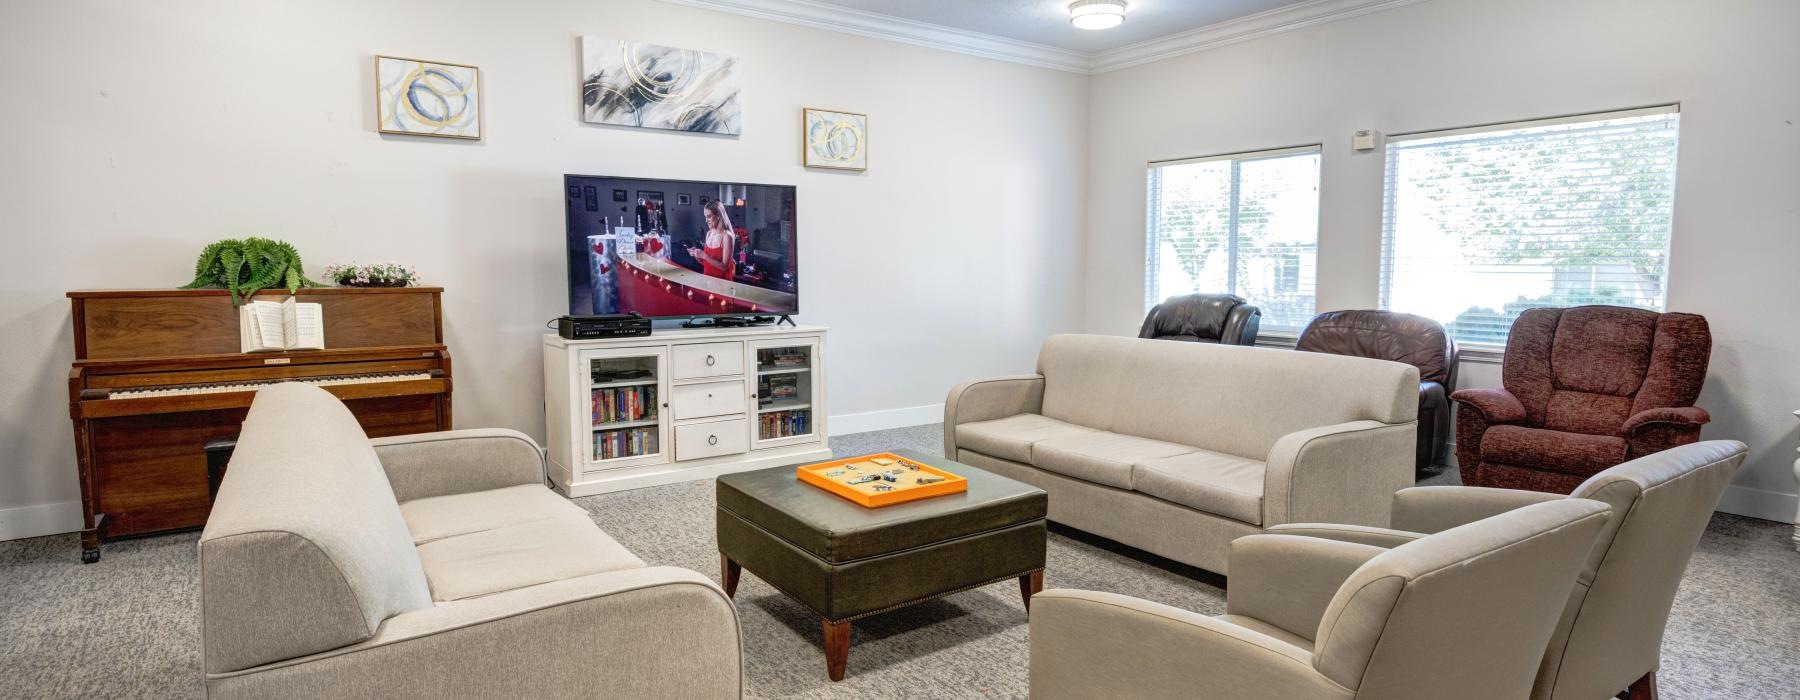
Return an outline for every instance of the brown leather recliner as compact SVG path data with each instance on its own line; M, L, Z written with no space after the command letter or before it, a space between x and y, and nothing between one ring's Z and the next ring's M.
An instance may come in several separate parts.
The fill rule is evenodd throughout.
M1260 310L1240 297L1228 294L1191 294L1183 296L1170 297L1150 310L1140 330L1140 338L1250 346L1255 344L1260 322Z
M1296 344L1296 350L1388 360L1416 366L1420 373L1416 471L1421 472L1443 458L1452 427L1449 393L1454 390L1458 363L1458 348L1438 321L1417 315L1379 310L1346 310L1322 313L1315 317L1301 333Z
M1711 336L1704 316L1610 306L1528 309L1513 323L1504 357L1501 388L1459 390L1450 397L1461 406L1456 413L1457 456L1465 485L1569 493L1592 475L1633 458L1697 441L1710 414L1694 405L1703 384L1710 356Z

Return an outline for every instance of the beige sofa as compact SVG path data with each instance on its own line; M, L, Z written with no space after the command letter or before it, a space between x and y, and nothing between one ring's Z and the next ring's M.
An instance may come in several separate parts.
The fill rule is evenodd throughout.
M647 565L595 526L585 511L546 488L542 453L527 436L504 430L468 430L368 440L346 407L315 386L285 384L262 389L252 405L200 543L203 666L208 697L620 697L736 698L741 693L741 646L735 608L712 581L690 570Z
M1410 365L1371 359L1267 349L1086 335L1056 335L1042 345L1036 374L965 382L951 390L945 406L945 456L1037 486L1050 494L1049 519L1205 569L1225 573L1229 542L1279 523L1324 521L1386 526L1393 492L1413 484L1413 447L1416 431L1418 370Z
M1047 590L1034 596L1030 617L1030 696L1035 700L1095 698L1246 700L1517 700L1528 696L1534 673L1583 562L1609 519L1610 506L1595 500L1568 499L1531 505L1390 549L1311 537L1269 534L1243 538L1232 544L1233 574L1224 615L1212 617L1122 595L1078 590Z

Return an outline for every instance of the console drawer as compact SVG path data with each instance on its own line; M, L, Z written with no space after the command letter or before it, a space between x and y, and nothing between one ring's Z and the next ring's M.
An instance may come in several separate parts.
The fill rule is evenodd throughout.
M674 345L671 362L671 377L675 379L687 379L742 374L744 370L744 348L742 342L726 342Z
M747 420L742 418L714 422L679 426L675 426L676 460L688 460L743 453L748 451L748 433Z
M746 385L742 380L726 381L674 386L671 390L673 415L675 420L682 420L745 413L748 405Z

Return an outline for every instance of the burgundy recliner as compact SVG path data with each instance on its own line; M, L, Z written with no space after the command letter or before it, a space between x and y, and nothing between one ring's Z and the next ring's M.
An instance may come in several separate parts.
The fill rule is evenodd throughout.
M1526 309L1512 325L1502 366L1502 388L1459 390L1450 396L1456 404L1456 451L1464 485L1569 493L1592 475L1627 460L1699 440L1700 428L1711 419L1706 411L1694 406L1705 377L1712 343L1704 316L1609 306Z

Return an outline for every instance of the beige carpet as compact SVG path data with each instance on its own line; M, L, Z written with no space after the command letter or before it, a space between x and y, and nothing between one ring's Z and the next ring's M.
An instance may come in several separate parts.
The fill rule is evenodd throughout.
M101 563L81 566L72 534L0 544L0 698L56 698L197 697L201 695L193 533L111 543ZM747 573L737 595L745 644L747 694L754 697L915 698L1025 697L1028 627L1016 585L1009 581L855 623L847 679L834 685L825 678L818 622L809 612ZM1787 546L1789 527L1765 521L1716 515L1684 582L1664 646L1663 697L1684 699L1797 697L1800 681L1800 556ZM651 563L689 567L716 577L711 482L694 482L579 499L599 525ZM1206 613L1221 612L1224 597L1220 578L1090 537L1057 528L1050 539L1047 585L1122 592ZM940 433L936 425L835 438L840 455L901 447L937 452ZM1453 473L1430 481L1454 481Z

